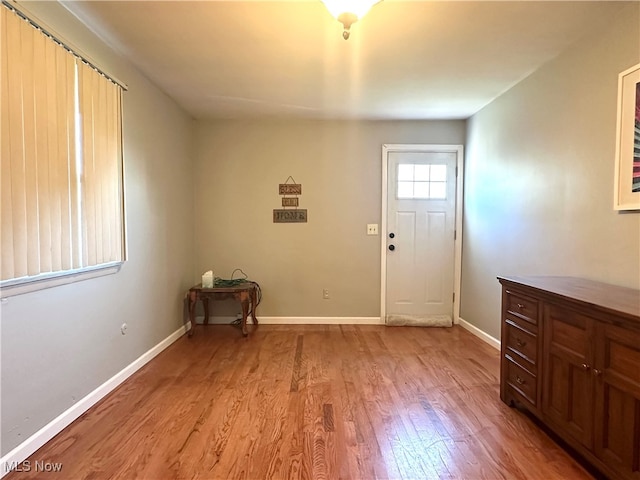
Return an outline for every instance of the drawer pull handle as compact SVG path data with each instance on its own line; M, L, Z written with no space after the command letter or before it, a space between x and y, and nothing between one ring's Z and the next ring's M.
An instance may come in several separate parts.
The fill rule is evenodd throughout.
M598 369L593 369L593 371L594 375L599 376L602 374L602 371Z
M526 342L523 342L520 338L516 339L516 345L521 348L525 346L526 344Z
M516 376L516 381L519 385L523 385L526 384L526 381L521 378L522 377Z
M584 371L588 371L590 368L591 367L587 364L585 363L584 362L581 366Z
M523 309L525 306L524 304L518 303L517 306L519 309Z

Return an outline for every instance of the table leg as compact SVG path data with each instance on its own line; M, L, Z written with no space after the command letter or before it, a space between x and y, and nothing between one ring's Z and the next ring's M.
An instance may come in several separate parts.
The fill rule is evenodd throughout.
M188 295L189 307L189 315L191 326L187 336L192 337L195 327L195 307L197 299L197 292L191 290Z
M254 287L251 291L251 309L253 321L254 325L258 325L258 320L256 315L257 301L257 289L254 285Z
M250 301L249 296L246 292L241 292L240 299L241 304L242 308L242 332L245 337L248 335L247 326L246 328L247 319L249 308Z

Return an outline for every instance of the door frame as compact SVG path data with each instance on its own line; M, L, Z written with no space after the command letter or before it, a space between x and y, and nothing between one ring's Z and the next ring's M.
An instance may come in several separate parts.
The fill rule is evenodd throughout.
M423 144L382 144L382 193L381 216L381 297L380 318L382 324L386 324L387 253L386 249L387 241L388 175L388 155L392 152L443 152L456 153L456 183L455 216L454 263L454 296L452 318L454 324L459 324L460 315L461 264L463 231L462 226L463 206L464 166L464 150L463 145Z

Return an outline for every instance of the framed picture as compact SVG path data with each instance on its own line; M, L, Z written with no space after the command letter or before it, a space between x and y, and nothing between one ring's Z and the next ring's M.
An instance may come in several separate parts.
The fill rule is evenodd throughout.
M640 210L640 63L631 68L619 74L618 87L618 100L617 123L614 199L614 209L619 210Z

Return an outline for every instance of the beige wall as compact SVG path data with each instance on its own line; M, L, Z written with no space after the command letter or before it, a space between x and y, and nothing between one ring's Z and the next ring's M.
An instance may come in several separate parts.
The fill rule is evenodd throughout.
M196 132L196 264L198 273L210 269L223 278L229 278L234 268L241 268L261 285L264 295L258 314L264 316L289 317L376 317L380 315L380 236L366 236L366 223L381 223L381 148L384 143L421 143L462 144L465 133L465 121L403 122L278 121L220 121L216 122L198 122ZM308 209L308 224L273 224L271 211L282 206L277 186L290 176L303 186L299 207ZM330 291L330 300L321 299L324 287Z
M66 40L79 47L107 71L129 85L129 91L124 94L124 139L125 179L129 259L117 274L8 298L1 304L1 442L2 456L179 328L183 320L183 296L193 277L192 171L192 123L189 117L161 92L92 35L56 2L29 3L28 7ZM125 321L128 325L127 334L123 336L119 328Z
M636 288L640 288L640 213L616 213L613 208L614 162L616 123L617 79L618 73L640 62L640 4L636 3L627 7L609 29L577 44L504 94L469 120L467 143L461 317L499 339L500 291L496 276L533 274L574 275Z

